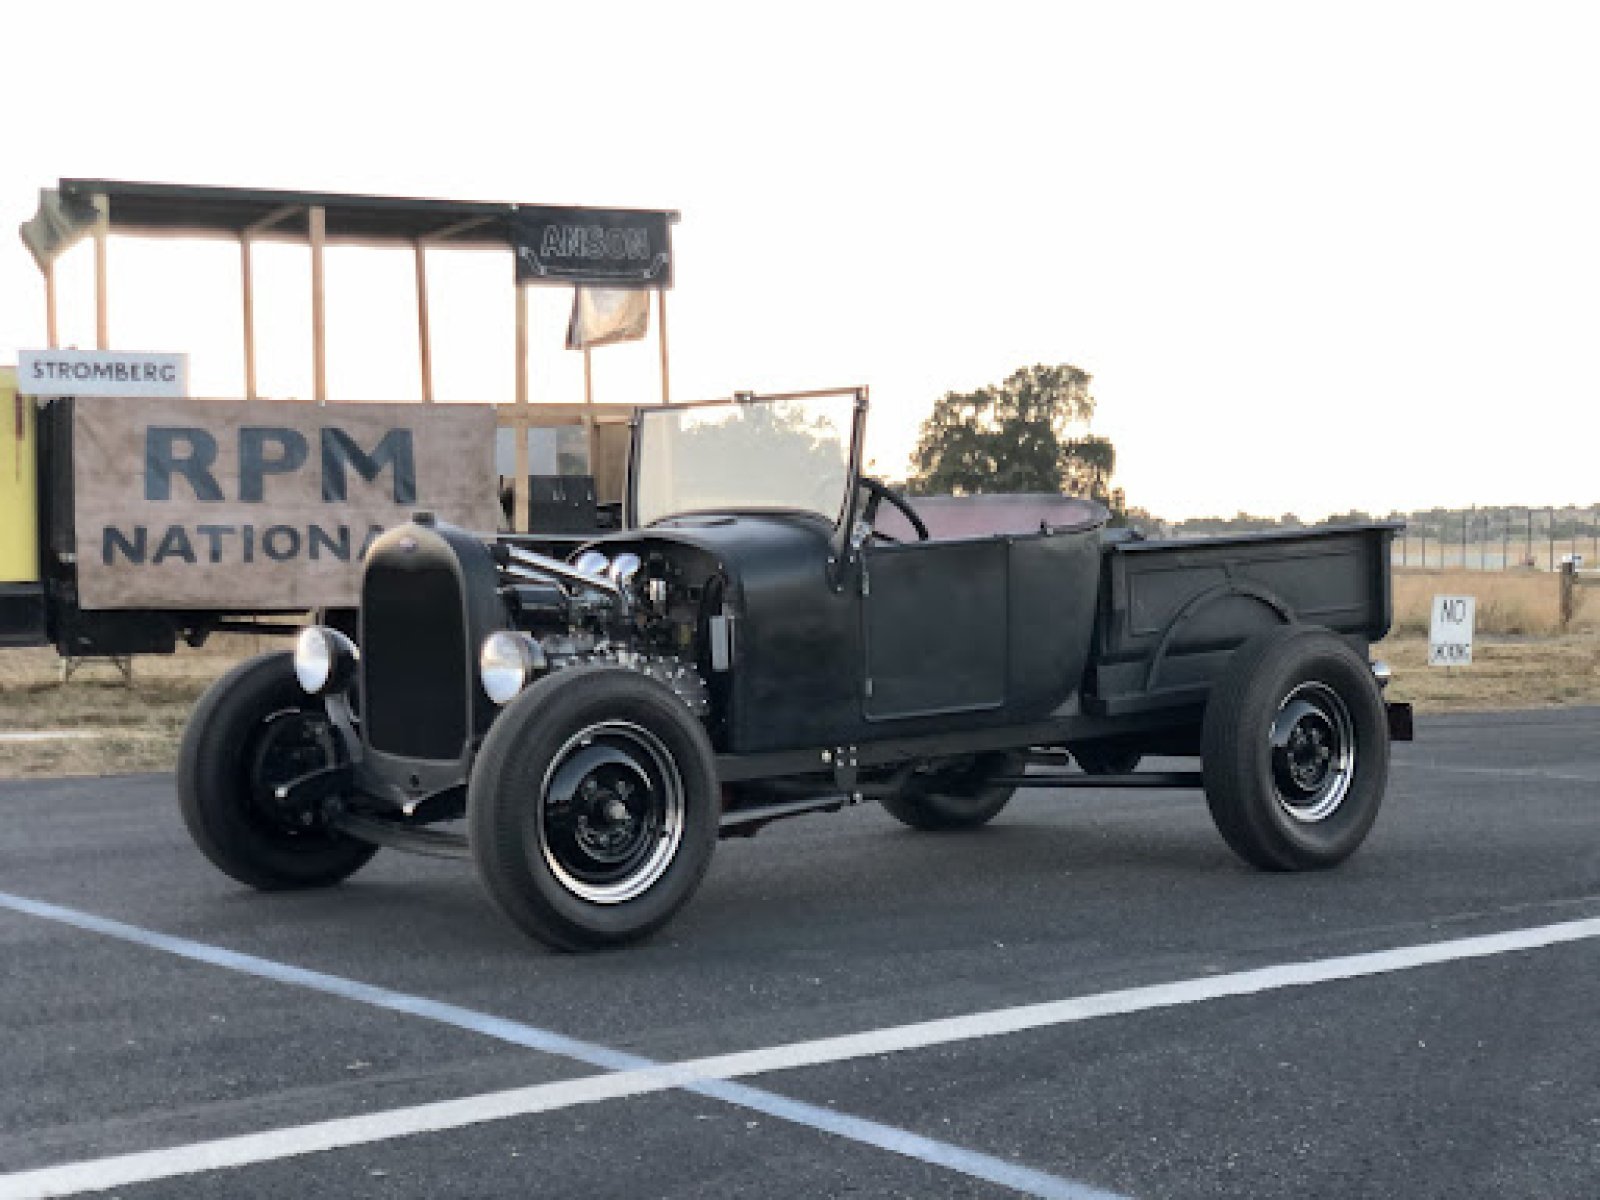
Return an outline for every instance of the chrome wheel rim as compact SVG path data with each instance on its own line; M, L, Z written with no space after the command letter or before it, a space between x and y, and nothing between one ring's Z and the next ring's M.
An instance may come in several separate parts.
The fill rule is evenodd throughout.
M605 722L586 727L567 740L552 760L541 784L534 831L545 864L562 887L577 897L594 904L615 905L637 898L657 883L672 863L684 833L685 803L682 780L668 750L652 732L627 722Z
M1346 701L1332 688L1320 682L1305 682L1295 687L1282 702L1272 724L1269 739L1272 778L1279 807L1290 819L1309 824L1327 820L1340 808L1352 785L1356 758L1354 726Z

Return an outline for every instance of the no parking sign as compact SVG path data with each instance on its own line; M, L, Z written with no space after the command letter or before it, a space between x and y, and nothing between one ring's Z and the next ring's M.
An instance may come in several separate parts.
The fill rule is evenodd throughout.
M1475 596L1435 596L1433 600L1429 652L1429 666L1462 666L1471 664L1475 611Z

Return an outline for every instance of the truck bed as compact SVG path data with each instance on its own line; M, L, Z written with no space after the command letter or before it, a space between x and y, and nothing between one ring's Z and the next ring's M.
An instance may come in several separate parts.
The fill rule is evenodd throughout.
M1403 524L1394 522L1194 539L1105 541L1091 667L1084 694L1085 712L1113 715L1200 704L1234 648L1259 631L1287 622L1319 625L1348 636L1361 652L1387 633L1392 619L1389 560L1391 542Z

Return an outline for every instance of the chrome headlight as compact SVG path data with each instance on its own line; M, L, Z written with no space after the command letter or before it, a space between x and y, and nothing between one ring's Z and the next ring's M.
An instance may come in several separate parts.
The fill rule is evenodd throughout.
M542 649L527 633L501 630L490 634L482 644L479 660L480 679L485 693L496 705L504 705L521 692L547 665Z
M596 550L589 550L581 554L573 565L576 570L584 574L604 578L610 564L605 554Z
M622 588L627 587L642 565L642 560L638 554L626 551L619 554L610 564L608 575L613 583Z
M343 633L327 626L313 626L304 630L297 639L293 657L294 670L298 683L307 694L313 695L342 690L353 678L359 655L356 645Z

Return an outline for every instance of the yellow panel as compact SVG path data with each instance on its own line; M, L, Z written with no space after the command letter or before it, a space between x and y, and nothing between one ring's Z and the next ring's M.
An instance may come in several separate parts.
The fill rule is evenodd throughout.
M0 582L38 582L36 457L35 452L36 415L32 401L18 396L15 367L0 367Z

